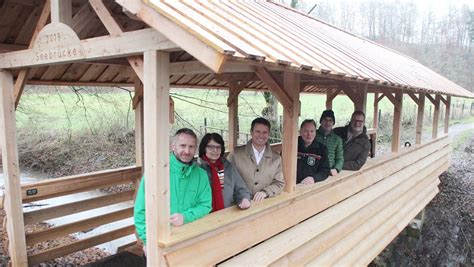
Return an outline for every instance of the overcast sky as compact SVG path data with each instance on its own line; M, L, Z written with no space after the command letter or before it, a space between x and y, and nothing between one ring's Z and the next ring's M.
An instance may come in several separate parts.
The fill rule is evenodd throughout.
M460 7L463 5L467 5L469 7L474 10L474 0L380 0L378 1L396 3L396 2L403 3L409 3L411 2L417 5L419 11L427 10L431 6L436 15L441 16L446 14L448 9L450 5ZM299 1L310 9L314 4L322 2L321 0L301 0ZM367 0L334 0L331 2L341 2L346 1L354 3L355 2L367 2ZM286 0L287 3L291 2L291 0Z

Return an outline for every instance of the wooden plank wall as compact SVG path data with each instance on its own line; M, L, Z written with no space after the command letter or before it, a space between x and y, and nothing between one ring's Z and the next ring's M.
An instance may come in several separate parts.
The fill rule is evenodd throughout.
M435 142L430 146L439 145L439 148L434 150L423 148L424 155L419 155L414 159L414 163L410 164L357 193L326 210L223 263L221 266L253 265L272 266L324 266L335 265L348 266L369 264L408 223L428 204L438 191L437 186L439 182L438 176L448 168L451 149L446 139ZM384 168L391 168L397 162L393 160L385 164Z

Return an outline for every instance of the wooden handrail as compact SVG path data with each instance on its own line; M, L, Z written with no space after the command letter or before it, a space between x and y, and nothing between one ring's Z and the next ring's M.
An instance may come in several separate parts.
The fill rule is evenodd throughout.
M106 233L95 236L77 241L70 244L65 245L34 254L28 257L28 264L33 265L53 259L62 256L78 251L113 240L129 235L134 233L135 227L134 225L130 225Z
M38 182L27 184L21 186L22 197L23 203L36 201L75 193L82 192L114 185L128 183L141 177L141 167L132 166L118 169L101 171L58 178L45 180Z
M124 219L133 216L133 207L112 212L98 216L93 217L67 224L55 227L32 233L26 235L26 239L27 245L31 245L37 243L48 240L50 240L73 233L86 230L109 223Z
M35 223L76 213L106 206L130 200L132 199L134 194L134 190L93 198L66 204L58 206L36 210L24 213L24 221L25 225L31 224Z

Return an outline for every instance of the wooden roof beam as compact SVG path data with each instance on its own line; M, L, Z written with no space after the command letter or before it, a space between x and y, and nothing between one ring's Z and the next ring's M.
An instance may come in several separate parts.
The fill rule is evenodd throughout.
M24 45L12 44L6 44L2 43L1 45L0 43L0 53L15 51L21 50L28 49L28 46Z
M67 53L65 57L50 56L44 50L38 49L31 49L0 54L0 68L7 68L5 69L60 64L64 64L82 61L98 60L123 57L140 54L146 51L157 50L164 50L168 51L178 48L175 44L153 29L144 29L131 32L126 32L116 36L105 36L83 40L71 46L77 49L82 48L83 56L76 55L70 57ZM41 59L37 57L38 53L46 53Z

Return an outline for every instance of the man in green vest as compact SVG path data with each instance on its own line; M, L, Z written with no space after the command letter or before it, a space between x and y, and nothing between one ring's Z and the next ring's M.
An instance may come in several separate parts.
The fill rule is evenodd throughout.
M186 127L177 131L173 138L172 147L172 151L170 155L170 224L174 226L179 226L196 220L208 214L212 208L212 196L208 176L205 170L197 166L193 161L197 145L197 138L194 132ZM145 180L143 176L137 193L134 210L134 220L137 233L140 238L146 246ZM163 177L151 177L151 179L159 179Z
M320 118L320 126L316 135L316 139L327 147L330 169L330 175L333 176L337 175L343 168L344 161L343 152L344 154L342 139L337 135L333 131L333 127L335 123L335 118L333 110L325 110L322 114Z

